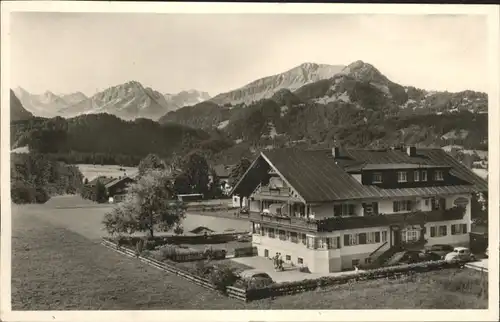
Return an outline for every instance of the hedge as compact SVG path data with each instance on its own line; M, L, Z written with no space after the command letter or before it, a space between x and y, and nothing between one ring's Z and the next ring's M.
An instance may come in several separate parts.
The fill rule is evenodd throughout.
M234 256L237 257L244 257L257 256L257 247L253 247L249 246L251 247L246 247L236 248L234 251Z

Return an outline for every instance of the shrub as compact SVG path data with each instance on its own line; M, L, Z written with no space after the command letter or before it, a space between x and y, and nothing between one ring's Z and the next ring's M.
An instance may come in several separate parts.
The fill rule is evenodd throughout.
M240 247L242 248L237 248L234 250L235 254L235 257L255 256L257 255L257 247Z
M161 260L172 259L174 258L177 253L177 249L175 246L171 245L166 245L160 248L160 256L159 256Z
M310 273L310 271L308 267L306 266L301 266L300 268L299 266L299 271L305 273Z
M220 265L218 266L214 266L210 274L210 279L211 283L215 286L218 291L226 292L226 286L232 286L238 280L238 276L235 274L234 269L228 266L224 265Z
M206 259L225 259L226 255L226 250L222 249L219 249L207 248L204 250L203 257Z

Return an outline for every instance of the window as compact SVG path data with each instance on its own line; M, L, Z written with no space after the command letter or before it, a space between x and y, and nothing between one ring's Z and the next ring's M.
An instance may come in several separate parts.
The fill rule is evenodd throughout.
M382 183L382 174L380 172L377 172L373 173L373 178L372 182L375 183Z
M314 249L318 248L317 247L316 239L313 237L309 237L308 235L307 240L307 248Z
M370 264L372 262L370 257L366 257L368 258L365 258L365 264Z
M437 228L436 226L432 226L430 229L430 237L436 237L437 233Z
M387 242L387 231L383 231L382 234L382 242Z
M290 238L293 243L298 243L298 234L295 232L291 232L290 234Z
M303 258L298 258L297 260L298 264L303 264Z
M407 182L407 172L405 171L399 171L397 172L398 178L398 182Z
M429 199L430 198L425 198L424 201L425 206L428 207L430 202Z
M269 232L268 230L269 236L271 238L275 238L275 232L274 228L269 228Z
M400 200L398 201L394 201L393 204L393 210L394 212L411 211L412 209L412 201L410 200Z
M408 230L404 232L402 232L402 240L405 242L413 242L417 241L419 236L418 232L420 232L417 230Z
M439 226L439 230L438 233L439 231L438 237L447 236L447 226L445 225L441 225L443 226Z
M421 181L425 182L426 180L427 182L427 171L425 170L423 171L422 172Z
M353 216L355 213L355 205L351 204L341 204L339 205L334 205L334 216Z
M330 249L336 249L340 248L340 237L333 237L331 238L324 238L323 245L322 249L323 248Z
M282 240L286 240L286 234L284 230L279 230L279 239Z
M290 255L286 255L285 260L287 261L291 261L291 256Z
M439 170L437 170L436 172L435 170L434 176L434 180L437 181L443 181L444 179L443 175L443 171Z
M365 233L360 233L359 235L358 233L359 244L362 245L367 244L367 234Z
M415 182L419 182L420 180L420 171L414 171L414 180Z
M467 232L467 225L465 224L455 224L451 225L451 234L453 235L466 234Z
M306 234L301 234L301 240L303 245L306 245L307 243L307 238Z
M358 243L357 236L353 234L348 234L344 235L344 246L350 246L357 245Z

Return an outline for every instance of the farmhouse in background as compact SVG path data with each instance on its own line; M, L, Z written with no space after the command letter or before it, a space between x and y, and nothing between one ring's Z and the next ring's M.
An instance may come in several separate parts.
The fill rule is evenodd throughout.
M400 250L438 244L468 245L471 226L471 196L473 192L487 191L488 183L441 149L417 149L413 147L403 147L380 150L359 150L336 147L331 149L302 151L292 148L264 151L255 159L250 168L235 186L231 194L239 197L241 207L249 206L249 220L252 224L252 244L257 247L259 256L272 257L279 252L286 262L309 267L310 272L325 273L346 270L375 261L384 262Z
M105 186L107 195L110 203L115 203L121 201L124 197L126 193L126 188L132 183L136 181L135 177L128 176L124 176L116 178L114 177L100 176L95 178L88 183L87 187L91 189L95 187L98 181L102 183Z
M213 167L213 168L220 182L222 190L225 195L229 195L231 191L232 187L229 184L229 178L234 165L226 165L220 164Z

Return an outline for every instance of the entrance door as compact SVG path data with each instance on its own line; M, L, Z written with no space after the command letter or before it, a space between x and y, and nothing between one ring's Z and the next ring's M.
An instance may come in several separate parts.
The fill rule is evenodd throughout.
M401 244L401 232L398 230L393 230L393 235L394 237L393 242L394 240L393 246L400 246Z
M268 258L269 256L269 251L270 250L266 249L264 251L264 257Z

